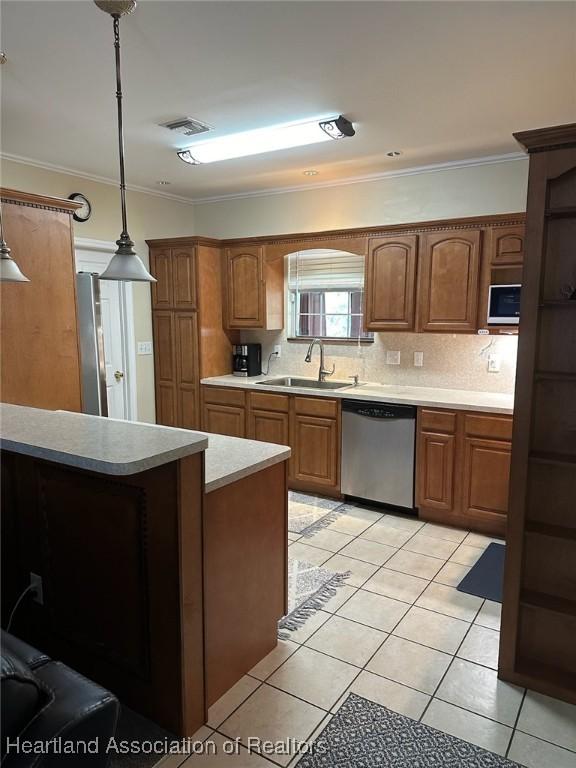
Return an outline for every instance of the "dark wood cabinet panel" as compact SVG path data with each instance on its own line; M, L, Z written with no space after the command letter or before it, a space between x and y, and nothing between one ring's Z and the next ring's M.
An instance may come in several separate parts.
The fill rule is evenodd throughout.
M172 249L172 268L173 286L174 308L186 310L195 310L197 307L196 286L195 263L195 247L181 247Z
M156 282L151 284L152 296L152 305L153 309L165 309L172 308L174 303L173 274L171 251L170 248L154 248L150 250L150 267L152 275L156 278Z
M265 326L264 318L265 308L264 289L264 253L262 247L245 248L239 247L226 250L226 265L227 283L226 287L227 307L227 323L229 328L257 328Z
M436 332L447 331L475 331L477 327L477 314L479 281L481 229L457 230L436 233L427 233L421 238L418 306L419 314L419 330Z
M369 241L365 280L365 324L367 329L375 331L400 330L414 330L417 245L417 236L376 238Z

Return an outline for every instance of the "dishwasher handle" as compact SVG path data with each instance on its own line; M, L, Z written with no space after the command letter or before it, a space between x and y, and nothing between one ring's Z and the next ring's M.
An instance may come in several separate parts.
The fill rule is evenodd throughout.
M416 410L415 406L364 401L344 400L342 404L343 411L370 418L379 419L405 419L414 420L416 417Z

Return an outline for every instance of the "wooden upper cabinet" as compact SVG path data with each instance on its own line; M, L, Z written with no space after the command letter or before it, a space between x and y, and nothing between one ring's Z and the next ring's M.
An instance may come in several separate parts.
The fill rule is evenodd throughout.
M157 283L152 283L152 307L155 309L167 309L173 307L174 297L172 272L173 266L170 248L155 249L150 249L150 267L152 275L156 278Z
M367 329L375 331L402 330L410 331L414 329L416 264L417 252L417 236L374 238L369 241L365 280L365 324Z
M524 225L515 225L517 226L499 227L494 227L491 232L489 252L488 252L491 266L523 264L524 256L524 245L525 229Z
M421 239L419 289L419 330L435 332L450 331L458 332L475 331L477 327L477 309L478 303L481 229L472 229L427 233Z
M197 308L196 286L195 263L195 247L181 247L172 249L172 270L174 305L174 309L193 310Z
M264 246L254 245L248 245L225 249L225 257L226 289L225 294L226 310L225 314L227 329L259 328L270 330L279 330L283 328L284 318L284 257L266 258Z
M150 248L150 265L151 271L157 282L152 284L152 309L170 309L193 310L197 309L197 299L195 265L195 250L194 246L174 248Z
M264 251L262 247L255 246L251 248L238 247L226 249L227 299L227 316L228 326L232 328L264 328L265 305L264 264Z

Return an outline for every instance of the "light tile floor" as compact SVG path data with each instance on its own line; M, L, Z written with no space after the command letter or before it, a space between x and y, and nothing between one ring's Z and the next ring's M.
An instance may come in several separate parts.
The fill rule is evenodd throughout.
M455 587L493 539L481 535L349 504L330 526L309 537L289 536L290 553L336 571L352 571L347 584L315 615L255 667L211 708L209 724L201 736L221 747L224 739L240 739L238 755L194 755L184 760L171 756L166 766L192 768L294 766L300 757L278 754L262 756L246 751L247 738L311 740L324 728L350 691L436 728L503 755L529 768L574 768L576 764L576 707L499 681L496 675L501 605L458 592ZM298 504L306 503L306 498L299 494Z

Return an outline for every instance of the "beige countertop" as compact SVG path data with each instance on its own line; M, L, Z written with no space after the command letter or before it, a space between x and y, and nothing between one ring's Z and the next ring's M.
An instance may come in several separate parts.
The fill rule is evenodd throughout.
M0 408L0 444L3 449L58 463L111 475L131 475L205 450L208 444L205 434L137 422L131 422L66 411L53 411L1 403Z
M205 455L205 492L208 493L248 476L289 458L292 450L286 446L208 433L204 433L208 438L208 448Z
M205 492L213 491L289 458L290 447L139 422L132 422L65 411L52 411L1 403L0 408L0 445L5 450L109 475L131 475L205 450Z
M280 378L290 374L278 374L273 376L264 376L245 378L228 375L202 379L200 383L210 386L222 386L313 396L346 399L357 399L375 402L382 402L464 410L470 410L511 415L513 411L514 399L513 394L488 393L476 391L430 387L403 386L372 383L362 383L358 386L349 386L335 390L320 390L307 387L285 387L259 383Z

